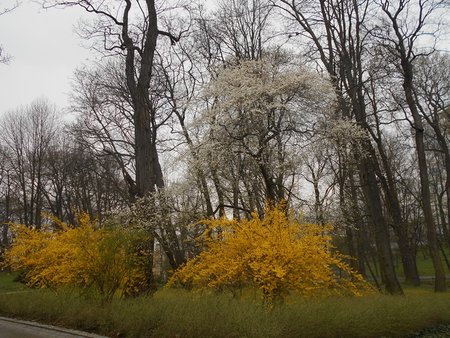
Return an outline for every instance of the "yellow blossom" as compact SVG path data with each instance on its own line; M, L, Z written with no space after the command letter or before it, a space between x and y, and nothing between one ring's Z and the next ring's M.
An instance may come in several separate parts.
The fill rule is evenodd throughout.
M34 287L58 288L67 285L96 288L104 298L110 299L116 294L127 295L145 287L145 261L148 257L143 256L135 249L136 243L143 235L139 233L128 232L124 229L99 229L86 213L78 216L78 227L70 226L59 220L51 219L56 222L56 230L45 228L41 230L31 229L23 225L15 224L11 227L14 234L14 240L12 245L5 254L5 263L14 270L20 270L24 271L27 284Z
M321 294L344 294L359 295L361 291L370 289L367 283L344 262L341 256L331 251L330 236L324 234L332 229L328 226L324 227L314 224L302 224L286 213L285 207L267 207L264 218L253 214L251 219L239 221L224 219L205 221L209 225L207 241L202 236L202 243L206 243L205 250L174 273L167 285L173 287L178 285L196 289L214 289L235 288L247 286L256 287L262 291L265 298L270 301L279 298L294 290L306 296ZM211 236L215 229L220 229L220 236Z

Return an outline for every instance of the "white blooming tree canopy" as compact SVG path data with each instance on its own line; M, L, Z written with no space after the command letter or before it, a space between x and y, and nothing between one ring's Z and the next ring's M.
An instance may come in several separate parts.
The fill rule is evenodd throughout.
M215 145L214 149L224 149L231 154L241 154L258 170L264 186L266 199L276 201L285 199L285 180L294 174L297 163L295 148L288 146L294 144L298 138L305 135L319 115L333 106L334 100L334 93L330 82L316 73L301 66L295 65L285 55L270 54L265 58L258 60L239 60L221 67L217 72L217 76L205 90L204 94L214 100L212 108L202 117L203 123L207 123L210 129L208 142Z

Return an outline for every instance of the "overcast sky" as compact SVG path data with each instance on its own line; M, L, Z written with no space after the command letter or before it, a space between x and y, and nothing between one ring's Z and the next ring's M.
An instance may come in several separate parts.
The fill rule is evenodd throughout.
M82 40L75 34L74 29L81 15L85 15L81 9L75 8L64 10L55 9L45 10L35 3L23 1L20 7L9 13L0 16L0 43L8 54L13 57L8 65L0 64L0 113L18 108L23 105L27 105L36 98L46 97L53 103L62 108L67 105L71 77L75 68L87 61L90 56L89 51L81 46ZM13 2L9 0L0 0L0 9Z
M45 97L62 109L67 106L70 89L70 79L75 69L95 56L82 46L83 41L75 34L74 29L81 16L87 15L82 9L75 7L67 9L54 9L44 10L37 4L29 0L22 0L22 5L10 13L0 16L0 43L7 52L13 57L9 65L0 64L0 114L30 103L36 98ZM0 0L0 10L12 4L15 0ZM438 49L449 51L449 39L442 41Z

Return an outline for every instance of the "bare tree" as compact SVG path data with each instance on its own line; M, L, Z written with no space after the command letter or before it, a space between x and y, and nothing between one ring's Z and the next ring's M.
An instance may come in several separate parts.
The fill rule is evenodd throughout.
M450 223L450 159L449 136L446 123L446 110L450 104L450 58L444 54L435 54L431 56L425 56L418 58L415 64L416 75L414 80L415 86L415 96L418 108L422 116L431 128L433 132L430 138L436 142L438 147L427 147L438 150L436 156L441 156L445 173L439 180L444 182L442 193L439 194L438 200L443 229L447 234L447 240L450 247L450 237L446 228ZM447 197L446 209L447 215L445 218L443 198L445 193Z
M354 119L370 136L370 126L366 109L365 86L364 55L367 45L367 23L368 14L372 7L369 1L323 0L315 2L307 1L287 1L281 0L272 2L288 21L290 29L295 31L289 33L289 37L305 37L311 44L309 55L316 61L319 66L324 67L333 82L338 100L337 115L346 119ZM382 197L374 168L379 167L375 150L370 142L365 142L365 155L357 156L359 175L366 202L367 209L373 225L380 265L388 293L402 293L401 287L396 277L392 256L388 227L383 211Z
M76 213L86 212L93 218L103 221L110 211L128 204L129 196L125 181L122 177L120 168L113 156L104 154L100 157L82 143L78 143L70 134L61 133L48 151L46 157L44 175L46 183L43 193L46 204L47 211L59 218L68 221L72 224L76 224Z
M174 119L171 124L171 134L175 136L178 151L182 152L185 145L190 158L185 157L181 160L188 162L188 166L193 172L194 179L197 183L204 200L205 208L205 215L212 218L214 212L212 192L208 184L207 179L208 165L202 162L199 146L198 137L199 132L193 123L195 119L202 107L201 92L210 77L205 67L205 62L198 52L196 44L196 40L195 36L190 35L178 43L173 49L171 54L163 53L158 53L156 72L157 72L161 88L162 100L167 102L168 110L170 110Z
M77 122L70 129L78 143L82 144L89 149L100 158L107 156L114 158L121 170L124 179L128 186L129 196L130 201L135 200L137 192L135 166L134 162L135 153L133 109L130 95L126 84L126 80L122 73L123 61L119 59L111 59L92 68L85 67L75 72L72 95L72 109L77 115Z
M7 5L7 7L0 7L0 16L10 12L19 6L20 3L19 0L15 0L15 1ZM0 65L1 63L5 64L9 62L11 58L11 56L7 54L6 53L1 44L0 47Z
M95 20L89 25L83 25L81 32L88 38L100 37L105 53L123 55L125 60L123 69L127 88L131 100L134 135L133 134L136 183L135 195L142 198L165 186L157 149L157 112L154 105L150 98L150 93L152 85L153 65L158 36L167 36L173 44L181 37L159 29L158 18L161 14L162 8L157 7L154 0L147 0L143 3L126 0L119 0L106 2L99 0L79 0L73 1L51 0L42 0L45 7L63 7L78 6L95 15ZM153 284L152 268L153 269L152 259L149 259L147 270L149 286ZM147 246L151 258L155 241L151 240Z
M179 40L179 36L175 36L165 31L160 30L158 26L158 9L154 0L147 0L142 7L140 3L135 3L129 0L121 0L105 3L104 1L90 0L64 1L55 0L43 0L44 7L61 7L78 6L95 15L95 20L88 25L84 25L81 32L88 38L101 37L104 49L107 53L123 55L125 59L123 71L125 75L127 88L131 101L134 132L136 175L136 195L142 197L153 191L158 187L162 188L164 184L156 146L157 139L156 116L155 108L150 99L151 82L153 71L153 62L156 49L157 39L160 35L167 36L173 44Z
M416 45L419 38L425 34L434 33L437 28L432 23L433 17L442 8L448 4L446 0L421 0L414 2L407 0L400 0L392 1L382 0L378 2L388 23L383 27L386 31L377 33L387 51L396 57L398 63L398 67L403 79L403 89L407 106L412 119L410 123L414 131L415 142L420 176L422 205L426 224L428 245L435 272L435 291L441 292L446 290L445 273L439 254L435 223L431 203L428 168L425 151L423 118L420 113L419 106L414 94L415 90L414 77L414 62L418 56Z
M3 123L3 129L2 138L6 148L11 170L11 174L14 175L14 181L17 182L22 206L23 213L20 220L29 226L34 225L39 228L41 225L41 214L43 210L44 169L47 152L55 136L56 130L56 116L55 107L52 107L46 100L39 100L16 112L12 112L5 116Z
M234 0L230 1L224 1L219 4L219 8L213 15L211 19L214 23L212 34L224 53L229 52L234 58L259 60L263 55L264 49L268 47L268 42L272 36L269 34L270 24L269 19L272 8L268 0L254 0L250 1L244 0Z
M11 194L12 196L10 168L8 161L7 153L7 149L0 145L0 190L1 188L0 197L0 227L1 231L0 236L0 261L2 258L2 254L4 250L8 247L9 243L9 223L11 220Z

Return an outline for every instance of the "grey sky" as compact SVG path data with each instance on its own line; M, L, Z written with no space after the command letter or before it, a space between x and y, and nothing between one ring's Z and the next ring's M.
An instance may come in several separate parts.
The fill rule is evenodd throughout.
M24 0L20 6L10 13L0 16L0 43L3 47L13 58L9 65L0 64L0 113L18 108L22 105L28 104L35 99L41 97L46 97L53 103L62 108L67 104L70 87L70 79L75 68L85 62L89 56L90 52L81 46L82 40L74 33L74 29L80 16L86 13L76 7L69 10L60 10L56 9L44 10L37 4ZM4 8L13 1L0 0L0 8Z
M75 69L90 60L95 59L98 55L81 46L88 44L75 34L75 29L81 17L89 18L93 17L77 6L65 9L53 9L44 10L37 0L20 0L21 4L18 8L6 14L0 16L0 43L7 53L13 57L9 65L0 64L0 115L8 111L13 110L30 103L35 99L45 97L62 109L68 106L69 94L71 88L70 81ZM0 11L5 8L11 7L17 0L0 0ZM205 0L209 6L213 6L214 0Z
M76 6L69 9L55 9L43 10L40 5L29 0L22 0L21 6L7 14L0 16L0 43L13 58L9 65L0 64L0 114L28 104L37 98L46 97L60 108L67 106L70 89L70 79L75 69L91 58L96 57L90 51L81 46L84 41L75 34L74 29L80 17L89 15ZM438 49L449 50L450 41L448 37L439 44ZM0 0L0 10L11 5L16 0ZM214 1L208 0L210 6Z

